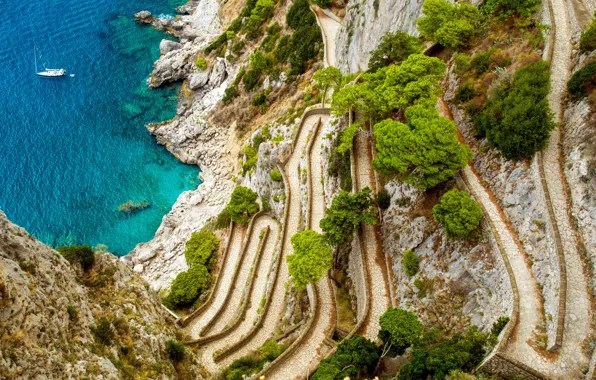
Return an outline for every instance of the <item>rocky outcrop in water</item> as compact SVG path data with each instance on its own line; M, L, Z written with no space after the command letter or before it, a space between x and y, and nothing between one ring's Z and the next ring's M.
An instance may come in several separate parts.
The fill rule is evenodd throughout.
M0 328L2 335L0 342L0 378L98 378L111 379L122 378L129 374L154 378L200 377L200 368L189 351L184 365L177 366L180 374L169 359L165 347L166 341L176 337L176 330L156 295L133 271L110 254L97 252L93 266L85 272L76 264L71 264L57 252L36 240L23 229L13 224L0 211Z

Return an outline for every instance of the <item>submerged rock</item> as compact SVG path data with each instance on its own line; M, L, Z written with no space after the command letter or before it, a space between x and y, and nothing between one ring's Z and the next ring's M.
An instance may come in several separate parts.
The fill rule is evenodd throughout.
M134 17L135 21L142 23L149 24L153 21L153 17L150 11L146 10L144 10L134 14Z

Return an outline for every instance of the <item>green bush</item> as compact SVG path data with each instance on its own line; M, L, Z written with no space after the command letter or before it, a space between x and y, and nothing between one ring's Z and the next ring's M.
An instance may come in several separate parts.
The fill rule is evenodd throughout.
M422 10L424 16L417 20L418 29L423 37L440 44L445 47L450 48L456 48L464 46L473 37L480 31L483 19L481 13L474 5L463 3L452 4L446 0L425 0Z
M257 202L257 194L249 188L241 186L237 186L233 192L230 200L226 208L232 220L236 223L243 224L247 224L251 216L259 210L259 206Z
M252 98L251 104L252 106L257 107L266 105L267 101L267 97L265 92L261 92Z
M331 5L333 1L331 0L311 0L311 2L321 7L322 8L327 8Z
M289 272L292 277L292 281L298 290L306 288L306 284L315 283L323 277L331 267L333 256L332 250L325 240L325 236L318 233L312 230L307 230L294 234L291 238L291 242L294 252L286 257Z
M281 172L277 169L272 169L270 173L270 177L273 181L278 182L282 182L283 180L283 178Z
M356 135L361 129L362 125L359 123L354 123L347 128L341 133L339 137L340 143L337 148L337 152L342 155L345 155L346 152L351 152L353 145L354 139Z
M262 346L257 349L260 354L262 355L263 359L270 362L274 360L285 351L288 346L284 344L280 344L274 340L267 340Z
M73 321L77 319L78 317L78 311L75 307L75 306L69 304L68 306L67 304L67 312L69 315L69 319Z
M465 82L459 87L457 91L454 99L456 103L465 103L479 95L474 88L474 82L471 78Z
M286 63L289 58L291 51L290 40L291 36L287 35L281 36L281 38L274 52L274 56L278 63Z
M342 143L342 136L344 136L344 141L346 135L342 133L339 138L336 138L331 148L330 156L329 158L328 175L340 179L340 189L348 192L352 190L352 186L351 159L350 154L340 153L339 148Z
M496 88L493 94L489 99L483 112L474 118L476 130L479 136L486 136L490 144L500 149L504 156L509 159L520 159L526 157L530 157L547 145L551 130L555 127L547 98L550 87L550 73L548 63L541 60L541 62L531 63L519 69L515 74L513 81L504 80Z
M463 238L468 236L477 229L482 218L482 212L480 207L470 196L466 191L451 190L443 195L439 203L433 207L433 214L436 220L442 224L448 237L453 238Z
M185 355L185 346L177 341L173 339L171 339L166 342L166 350L170 359L175 362L178 362L183 360Z
M256 87L260 85L261 71L256 69L252 69L247 71L244 75L242 79L244 85L244 89L248 92L249 91L251 91Z
M230 225L231 221L231 216L227 209L224 208L218 215L216 221L215 225L216 229L222 229L226 228Z
M501 316L492 325L490 335L496 337L500 334L510 320L510 317L506 316Z
M567 86L570 93L574 98L582 98L587 96L596 86L596 61L592 61L576 72L573 75L568 82Z
M344 340L338 345L337 350L333 355L328 358L322 360L319 367L310 380L342 380L346 378L354 379L365 378L360 375L372 375L374 371L380 355L375 343L359 335L355 335L350 338Z
M102 317L96 325L91 327L92 332L97 340L102 344L107 346L111 345L115 337L115 333L111 323L106 317Z
M186 244L186 248L184 253L186 261L189 266L198 265L205 265L208 269L212 269L216 257L215 255L219 248L219 240L209 229L204 229L199 232L193 232Z
M179 273L172 283L171 289L169 294L164 301L167 307L175 308L191 305L211 284L212 278L207 269L204 265L195 265L190 267L187 271Z
M419 265L420 261L416 254L411 250L406 250L403 255L402 264L407 275L411 277L417 274L419 270Z
M406 310L391 307L383 313L379 320L380 326L380 330L378 336L386 346L391 346L390 353L394 356L403 354L407 348L418 342L423 329L423 326L418 319L416 315Z
M195 62L195 66L199 69L201 70L205 70L207 67L207 63L206 59L202 57L198 57Z
M376 210L372 208L373 202L371 189L366 186L361 192L354 194L342 190L333 200L331 206L326 209L325 216L320 222L320 227L325 233L325 237L328 243L334 246L339 246L348 244L352 241L354 232L362 222L372 225L376 224Z
M423 46L419 39L401 31L398 31L394 33L386 33L379 44L371 53L368 66L369 70L374 71L386 66L400 63L406 60L410 55L420 53L423 51Z
M456 65L455 72L460 75L464 74L466 72L470 69L471 65L471 60L472 58L468 55L461 53L456 53L454 54L454 58Z
M540 0L486 0L482 7L483 12L487 14L493 14L500 17L510 17L516 15L526 18L529 17L539 9L540 5Z
M288 26L293 29L293 33L291 37L286 51L280 52L281 58L286 54L291 66L291 74L302 74L306 69L310 60L318 55L322 47L322 35L317 23L316 18L310 9L308 0L295 0L286 15L286 21ZM278 58L279 62L286 61ZM281 41L278 46L282 45Z
M582 33L580 41L580 52L585 53L589 53L596 50L596 11L594 14L594 18L588 28Z
M63 256L71 263L79 263L85 271L91 268L94 262L94 258L95 258L93 249L87 245L82 246L62 246L57 248L57 251Z
M385 210L389 208L391 204L391 197L388 191L384 188L383 188L378 192L376 196L375 202L380 209Z
M224 370L223 375L226 380L244 380L246 376L254 375L260 371L263 367L265 361L262 359L257 359L250 357L243 357L234 361Z
M222 98L222 102L227 103L238 96L239 96L239 93L237 87L234 85L225 89L224 95Z
M477 75L482 74L488 71L490 63L489 60L492 54L493 54L493 50L484 52L480 52L474 55L470 63L471 68L474 69Z

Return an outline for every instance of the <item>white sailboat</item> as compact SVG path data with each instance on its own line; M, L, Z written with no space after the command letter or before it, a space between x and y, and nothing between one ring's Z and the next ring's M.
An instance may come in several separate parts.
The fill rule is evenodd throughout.
M37 49L34 45L35 63L35 70L38 76L45 77L61 77L66 75L66 70L61 68L59 69L46 68L44 63L42 63L42 65L44 69L44 71L38 71L37 60Z

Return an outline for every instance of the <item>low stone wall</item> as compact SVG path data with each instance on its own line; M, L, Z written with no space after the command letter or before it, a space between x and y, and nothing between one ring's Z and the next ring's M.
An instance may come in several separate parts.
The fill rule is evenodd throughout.
M549 378L520 362L501 353L494 353L485 359L482 370L491 373L500 375L506 378L516 378L514 377L522 378L526 380L546 380Z

